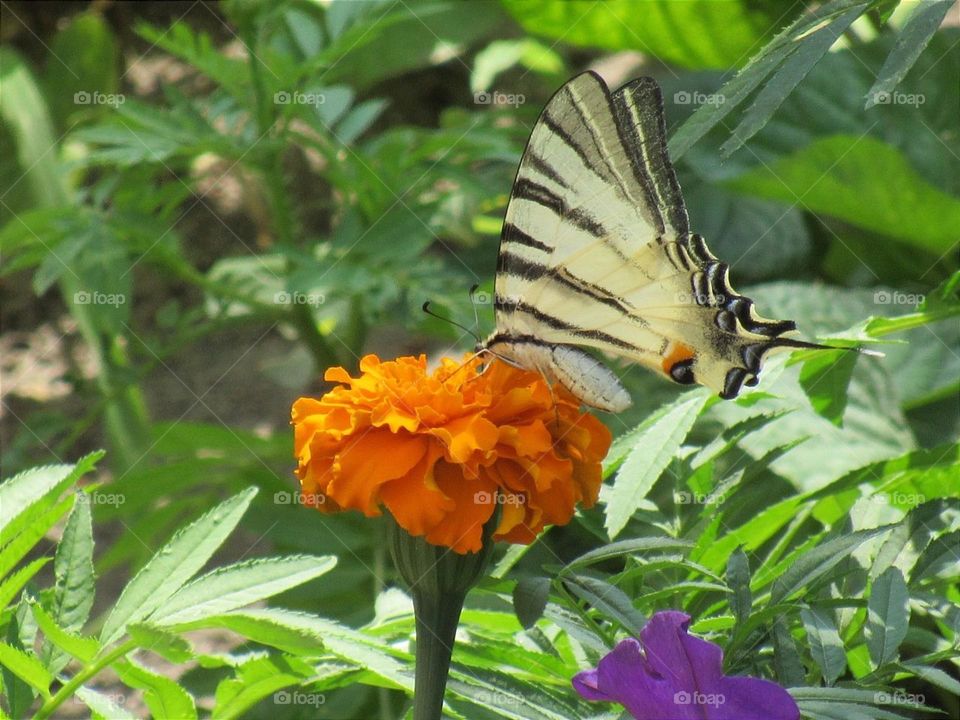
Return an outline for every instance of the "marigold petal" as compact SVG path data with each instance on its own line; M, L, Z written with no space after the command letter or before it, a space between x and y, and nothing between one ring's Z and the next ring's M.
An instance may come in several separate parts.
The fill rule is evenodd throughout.
M439 524L448 513L456 510L456 502L441 491L434 480L434 466L444 453L439 443L430 443L427 450L417 465L402 477L384 484L380 490L382 500L398 524L410 534L416 536L425 535L429 529Z
M456 463L465 463L475 451L487 452L496 445L499 434L496 426L478 414L458 418L441 427L432 429L427 432L442 440L448 451L447 455L449 460Z
M435 464L434 475L438 487L456 503L456 512L448 514L426 534L426 540L432 544L446 546L459 553L476 552L482 548L482 528L493 513L495 506L492 499L497 487L492 483L478 478L469 481L465 478L461 467L441 460Z
M327 494L342 507L360 510L368 516L379 515L379 490L384 483L402 477L417 465L427 451L427 443L425 439L407 434L394 434L384 430L372 430L348 441L346 446L335 457L332 469L333 477L327 486Z

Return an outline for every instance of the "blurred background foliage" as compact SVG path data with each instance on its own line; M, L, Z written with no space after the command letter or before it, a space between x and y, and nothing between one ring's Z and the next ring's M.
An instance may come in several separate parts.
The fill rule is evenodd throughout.
M960 341L955 302L960 215L960 28L951 2L715 2L366 0L335 2L229 0L221 3L2 4L0 202L3 310L3 474L107 447L100 475L126 502L93 507L101 544L96 569L122 584L188 516L250 485L261 487L242 528L263 547L280 552L331 552L342 558L334 571L285 595L282 602L355 624L370 620L386 571L382 539L354 515L320 516L294 505L288 407L296 396L323 392L322 369L337 364L353 369L362 354L459 353L473 346L469 335L419 311L426 299L441 313L488 333L494 320L489 302L500 223L520 153L539 111L560 83L586 68L598 69L612 87L645 73L663 86L672 149L693 223L765 316L795 318L807 338L887 339L886 358L822 367L774 362L750 402L709 406L691 436L706 445L726 429L764 418L738 445L774 486L812 492L858 467L953 442L960 431ZM618 436L680 392L637 368L623 376L637 401L628 415L607 419ZM608 536L589 512L578 526L550 534L549 551L565 558ZM371 703L369 691L354 686L341 702ZM532 568L544 561L538 549L523 560ZM96 598L101 610L113 601L108 590Z

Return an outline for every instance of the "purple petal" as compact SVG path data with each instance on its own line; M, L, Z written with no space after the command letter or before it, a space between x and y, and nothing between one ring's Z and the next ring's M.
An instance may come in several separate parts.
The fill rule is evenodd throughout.
M622 704L634 717L646 720L799 720L799 711L791 696L776 683L754 678L724 676L722 670L722 651L719 646L688 634L690 616L678 611L663 611L655 614L641 631L640 642L632 638L623 641L599 662L597 669L581 672L572 680L575 688L585 699L612 701Z

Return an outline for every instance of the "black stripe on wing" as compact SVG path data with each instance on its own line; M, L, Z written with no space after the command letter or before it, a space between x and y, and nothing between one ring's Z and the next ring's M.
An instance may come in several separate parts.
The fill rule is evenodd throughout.
M612 94L612 103L619 127L625 129L629 139L624 145L628 152L633 165L643 170L643 182L652 188L656 206L664 222L674 230L678 239L689 233L689 222L679 183L668 154L664 108L661 90L654 78L642 77L631 81Z
M598 330L586 329L577 326L530 306L519 304L505 304L499 308L499 312L508 315L520 313L528 315L544 325L554 330L566 332L575 337L602 343L619 350L634 353L640 352L640 348L613 335Z

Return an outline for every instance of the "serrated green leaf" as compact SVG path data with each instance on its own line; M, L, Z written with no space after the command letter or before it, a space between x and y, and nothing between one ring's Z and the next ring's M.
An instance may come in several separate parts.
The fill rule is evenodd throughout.
M86 500L86 495L81 492L77 496L56 551L54 566L55 584L52 613L52 619L59 627L71 632L79 632L87 620L94 601L95 583L93 560L93 542L90 504ZM57 674L68 660L64 653L55 651L52 647L44 646L41 657L53 674ZM63 650L70 651L56 643Z
M823 27L797 41L799 46L783 61L781 66L758 94L756 98L728 139L721 147L721 156L728 156L738 149L765 125L788 96L829 50L836 41L865 10L867 3L861 3L852 7L830 21Z
M801 616L807 635L808 644L813 658L820 670L824 681L831 686L846 670L846 656L843 644L838 632L832 611L822 607L811 607L801 610Z
M86 456L73 465L62 464L33 468L24 471L0 484L0 546L5 544L31 524L34 518L56 503L61 492L73 482L91 469L105 454L101 451Z
M193 697L173 680L150 671L128 660L111 665L123 683L144 692L144 699L154 718L175 718L179 720L194 720L198 717Z
M584 554L567 564L562 570L561 574L596 563L645 552L654 552L661 553L671 550L681 552L689 550L693 545L690 541L676 538L661 536L651 536L634 538L610 543Z
M674 456L706 404L710 395L704 390L697 390L683 395L663 411L642 423L635 443L618 470L612 487L607 497L605 527L611 538L615 538L622 530Z
M927 2L918 3L899 35L896 43L877 75L877 79L868 93L865 109L869 109L879 102L889 102L889 95L909 71L940 25L945 15L954 4L953 0L932 0Z
M330 571L337 563L336 557L288 556L277 558L257 558L217 569L198 578L182 588L173 595L149 617L151 623L167 625L193 621L206 616L222 614L272 596L309 581Z
M871 659L876 668L895 659L900 645L907 633L910 618L909 597L906 583L900 570L894 566L886 570L874 581L868 602L868 613L865 634Z
M39 692L44 698L49 699L51 696L49 688L53 681L53 677L36 657L0 641L0 664L23 681Z
M122 634L126 625L143 619L159 608L203 566L226 539L240 521L257 489L249 488L224 502L178 532L137 574L125 588L103 626L101 641L106 645L118 639Z
M106 720L137 720L137 716L124 708L115 701L120 700L122 704L126 697L117 694L108 695L81 685L73 694L86 705L93 713L93 719L102 718Z
M57 624L56 620L38 603L34 602L31 606L32 613L47 642L59 649L61 653L55 654L51 653L50 658L58 658L60 654L68 654L86 663L91 662L101 647L95 638L82 636ZM47 668L57 665L57 673L66 662L52 659L45 661ZM52 668L50 674L54 674Z
M547 603L551 586L550 578L540 577L524 577L519 580L513 591L513 604L517 617L525 629L530 629L543 614Z
M20 592L30 579L45 565L50 561L50 558L41 557L31 562L13 573L0 584L0 609L6 608Z
M157 654L172 663L184 663L193 658L192 648L186 639L164 628L157 627L142 623L135 623L127 626L127 631L132 639L140 648Z
M237 667L237 677L225 679L218 685L215 695L216 703L211 717L215 719L242 717L244 712L257 702L274 693L274 703L280 705L291 704L297 699L297 705L320 705L324 699L322 694L313 694L305 690L295 691L300 697L294 699L294 693L280 691L285 687L300 683L314 674L313 667L294 658L280 657L269 657L265 658L255 658L243 663Z
M777 603L790 598L799 592L807 590L816 582L821 579L841 562L848 557L851 552L862 544L889 531L892 526L885 526L876 528L858 531L841 536L817 546L797 559L795 563L779 578L775 581L771 593L771 603Z

